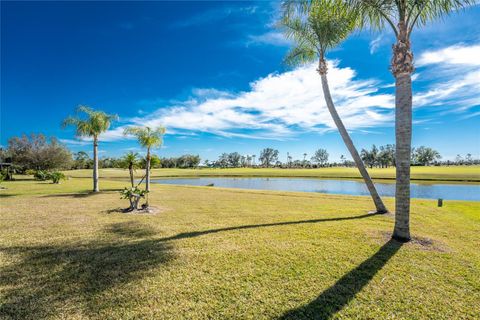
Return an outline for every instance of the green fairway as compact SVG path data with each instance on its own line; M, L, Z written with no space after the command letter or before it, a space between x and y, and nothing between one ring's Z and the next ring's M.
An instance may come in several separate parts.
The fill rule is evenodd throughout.
M118 207L127 207L127 201L119 199L118 191L128 184L124 180L100 180L101 194L90 194L91 180L73 178L59 185L27 180L1 183L8 189L0 191L0 319L229 319L310 319L476 319L480 313L480 239L480 202L447 201L440 209L433 200L412 200L411 227L415 240L403 245L388 240L394 224L393 215L367 215L373 206L369 197L342 196L304 193L254 191L198 187L153 185L149 202L162 211L154 215L136 215L111 212ZM250 173L283 172L279 170L218 170L189 171L198 174L213 172ZM119 170L102 170L102 176L121 177L127 174ZM182 170L156 170L155 175L186 172ZM309 173L324 172L320 169L283 171ZM387 207L393 208L393 198L386 198ZM74 176L89 172L71 172ZM337 169L324 169L330 173Z
M249 177L253 176L264 177L304 177L327 178L342 178L351 179L362 178L356 168L336 167L329 168L309 169L288 169L266 168L243 168L221 169L206 168L198 169L152 169L152 177L176 177L199 176L240 176ZM443 166L439 167L412 167L411 172L412 180L439 181L463 181L480 182L480 166ZM395 167L388 168L378 168L368 169L373 179L395 179ZM99 174L103 177L116 178L128 178L128 171L120 169L101 169ZM74 177L91 177L93 171L89 170L76 170L64 172L68 175ZM143 170L138 170L136 174L139 177L143 176Z

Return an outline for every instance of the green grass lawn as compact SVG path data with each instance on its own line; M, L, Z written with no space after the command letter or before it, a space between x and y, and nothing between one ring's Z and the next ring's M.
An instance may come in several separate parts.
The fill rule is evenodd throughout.
M121 181L101 180L102 193L90 194L91 180L73 178L58 185L27 180L1 183L9 189L0 191L0 319L230 319L330 319L477 319L480 312L480 202L447 201L440 209L433 200L413 200L411 222L415 241L403 245L388 240L394 223L392 215L366 215L373 207L368 197L238 190L201 187L154 185L150 197L151 204L161 209L157 215L139 215L112 213L112 208L127 207L127 200L120 200L118 190L127 184ZM386 198L387 207L393 208L393 199Z
M171 177L204 176L240 176L279 177L305 177L328 178L362 178L356 168L336 167L330 168L308 169L246 168L218 169L207 168L197 169L152 169L152 177ZM444 166L440 167L412 167L412 180L417 180L466 181L480 182L480 166ZM371 176L375 179L395 179L395 168L377 168L369 169ZM120 169L100 169L100 176L111 178L124 178L128 177L128 171ZM92 175L92 170L77 170L73 171L66 171L66 174L73 177L86 177L90 178ZM138 170L136 174L139 177L143 176L143 170Z

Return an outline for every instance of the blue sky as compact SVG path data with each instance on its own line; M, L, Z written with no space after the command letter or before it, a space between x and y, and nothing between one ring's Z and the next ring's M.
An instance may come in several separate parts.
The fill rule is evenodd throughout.
M1 144L5 146L11 136L35 132L58 137L74 151L91 149L89 141L75 139L73 129L62 130L60 126L62 119L73 113L76 105L83 104L119 115L120 119L102 138L102 156L118 156L130 150L141 151L134 140L123 137L121 133L125 125L166 125L165 146L156 152L162 156L176 156L186 153L198 154L204 159L215 160L220 153L237 151L243 154L258 154L263 147L279 148L281 161L286 160L286 151L300 159L305 151L311 156L317 148L327 148L331 162L348 153L335 129L324 104L320 83L313 64L290 69L282 63L290 45L273 25L279 13L277 2L1 2ZM480 156L480 12L478 6L415 30L412 40L417 69L414 79L414 125L413 146L427 145L439 150L445 159L453 159L456 154ZM330 54L329 81L339 112L359 149L394 142L393 78L388 70L393 34L387 32L357 32Z

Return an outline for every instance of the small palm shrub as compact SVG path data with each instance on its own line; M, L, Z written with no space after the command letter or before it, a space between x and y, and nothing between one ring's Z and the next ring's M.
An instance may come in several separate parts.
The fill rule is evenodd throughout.
M56 171L54 172L48 173L48 177L47 179L52 181L52 183L57 184L59 184L61 180L66 180L66 176L61 172Z
M141 198L145 198L145 196L148 192L149 191L139 189L138 186L137 186L129 188L125 187L121 192L121 198L124 199L128 199L130 203L130 207L128 209L129 211L138 210L138 204Z
M34 176L35 180L42 181L50 180L49 179L49 172L48 172L44 170L37 170L36 172L35 170Z

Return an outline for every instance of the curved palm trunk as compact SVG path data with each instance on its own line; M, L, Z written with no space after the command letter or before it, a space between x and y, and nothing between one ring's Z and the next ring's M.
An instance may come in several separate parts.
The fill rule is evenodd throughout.
M94 163L93 170L93 191L95 192L99 192L99 185L98 162L98 138L96 137L94 137L93 150L93 159Z
M407 34L407 29L404 23L398 23L399 33L396 43L393 48L393 54L391 70L396 79L395 101L396 115L395 125L396 141L396 182L395 205L395 225L392 237L400 241L408 241L411 239L409 226L410 204L410 172L411 150L412 120L412 92L411 75L414 71L413 62L413 55L410 49L410 43Z
M374 185L372 180L369 175L348 133L335 108L330 92L326 75L326 69L326 65L324 65L322 70L322 62L319 71L321 76L323 93L329 111L336 125L345 144L357 166L367 187L369 191L376 208L377 213L384 213L388 212ZM325 72L322 72L323 69Z

